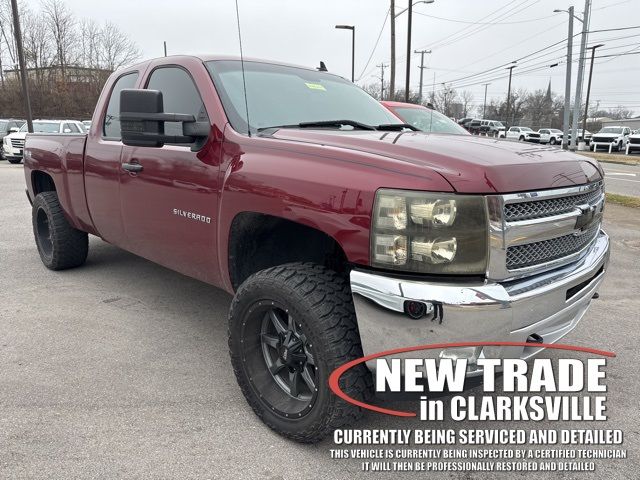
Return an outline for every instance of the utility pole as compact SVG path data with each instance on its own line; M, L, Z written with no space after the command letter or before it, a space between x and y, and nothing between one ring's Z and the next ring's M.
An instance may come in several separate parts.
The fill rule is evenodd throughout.
M483 113L483 119L487 118L486 117L486 108L487 92L487 88L490 84L491 83L486 83L485 85L484 83L485 90L484 94Z
M407 50L406 67L405 90L405 102L409 103L410 91L410 85L411 63L411 44L412 20L413 0L409 0L408 13L407 41Z
M562 145L564 149L567 149L569 144L570 118L570 108L571 86L572 56L573 34L574 6L570 6L568 11L569 13L569 19L567 53L567 58L565 86L564 110L563 115L563 138Z
M578 133L578 125L581 108L582 94L582 88L584 73L584 63L586 52L586 46L590 12L591 6L591 0L585 0L585 9L582 21L583 24L581 40L579 61L578 70L577 81L575 93L575 100L573 112L572 133L570 150L576 150Z
M380 75L381 83L381 95L380 99L383 100L384 100L384 71L387 66L383 63L379 64L381 65L376 65L376 67L381 68L381 77Z
M416 50L415 53L419 53L421 56L421 63L419 67L420 71L419 97L419 102L422 103L423 97L423 73L425 68L424 63L424 55L427 53L431 54L431 50Z
M506 126L507 128L511 126L509 121L510 111L511 89L512 75L512 71L516 66L517 65L513 65L507 68L509 71L508 93L507 98Z
M599 44L588 48L592 50L591 55L591 59L587 90L585 108L585 112L583 122L583 140L585 134L588 114L588 110L590 95L592 77L594 61L595 53L596 49L603 46L605 44Z
M18 9L17 0L11 0L12 11L17 52L20 69L23 97L28 132L33 134L33 127L31 107L29 94L27 74L25 65L21 29Z
M163 42L164 46L164 56L167 57L167 46L166 41Z
M395 18L396 18L395 11L395 0L390 0L390 17L391 25L390 23L391 37L391 58L390 67L389 96L389 100L395 100L395 85L396 63L396 51Z

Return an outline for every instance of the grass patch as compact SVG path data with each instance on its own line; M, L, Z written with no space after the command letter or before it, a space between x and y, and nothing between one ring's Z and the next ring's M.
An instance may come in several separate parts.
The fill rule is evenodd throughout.
M640 156L636 155L613 154L596 152L584 151L582 152L575 152L596 159L600 161L614 163L630 165L640 165Z
M607 202L624 206L635 208L640 208L640 197L636 197L632 196L622 195L611 193L606 193L606 200Z

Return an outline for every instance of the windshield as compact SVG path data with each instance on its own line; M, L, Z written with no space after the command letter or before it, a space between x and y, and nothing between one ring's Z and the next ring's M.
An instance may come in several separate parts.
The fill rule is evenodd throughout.
M300 68L256 62L244 62L250 129L254 132L261 128L283 125L296 125L300 123L336 120L350 120L369 125L402 123L373 98L351 82L327 73ZM241 64L239 60L225 60L223 61L210 61L206 63L231 124L237 132L247 132L247 121Z
M604 127L599 133L619 134L620 134L623 132L623 128L621 127Z
M520 130L523 131L527 131L531 132L534 131L530 128L526 127L520 127Z
M557 129L550 129L550 132L553 133L564 133L561 130Z
M41 122L35 121L37 122L33 122L33 127L34 133L59 133L59 123L53 122ZM27 125L26 123L18 130L21 132L27 132Z
M422 108L400 107L393 107L393 110L407 123L412 125L422 131L438 133L461 134L469 134L466 130L441 113L430 109Z
M501 122L497 121L495 122L493 122L493 126L504 128L504 126Z

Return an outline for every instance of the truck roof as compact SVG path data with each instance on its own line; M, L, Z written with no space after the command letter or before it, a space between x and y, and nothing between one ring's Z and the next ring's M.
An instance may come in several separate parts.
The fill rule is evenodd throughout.
M169 64L171 59L174 61L184 59L197 59L203 62L222 60L240 61L242 59L238 56L215 54L204 54L200 55L170 55L166 57L161 57L151 58L130 66L122 68L122 71L134 68L139 68L151 62L161 59L167 59ZM312 71L317 71L317 69L313 67L303 66L280 61L270 60L252 57L244 57L244 62L256 62L284 66L299 68ZM341 76L331 72L324 72L337 76Z

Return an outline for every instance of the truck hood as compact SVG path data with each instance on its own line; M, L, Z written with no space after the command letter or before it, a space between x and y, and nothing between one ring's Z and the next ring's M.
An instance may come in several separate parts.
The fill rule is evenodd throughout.
M273 134L273 138L294 142L309 143L367 153L388 158L390 162L400 161L415 166L427 168L440 174L457 191L463 193L506 193L548 189L578 185L600 180L602 176L597 161L561 149L468 135L433 134L420 132L339 131L280 129Z

